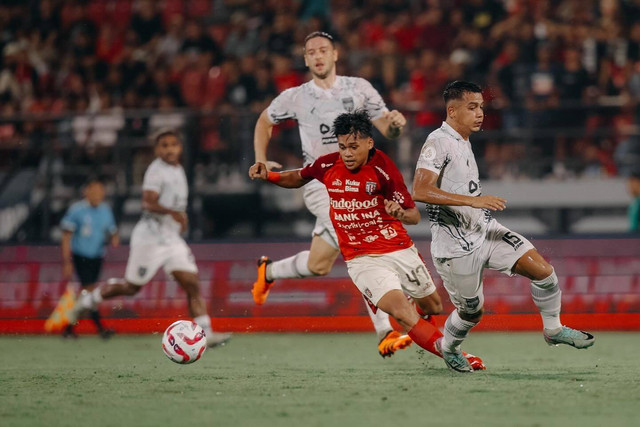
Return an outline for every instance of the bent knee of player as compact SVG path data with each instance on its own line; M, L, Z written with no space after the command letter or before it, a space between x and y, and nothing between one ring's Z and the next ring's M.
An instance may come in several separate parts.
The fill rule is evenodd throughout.
M416 303L425 314L430 315L436 315L441 313L443 309L442 302L438 294L435 291L434 294L416 301Z
M318 276L324 276L330 273L334 262L328 262L324 260L314 261L309 260L307 264L308 269L313 275Z
M477 311L473 313L469 313L461 311L459 311L459 315L462 319L470 322L477 323L480 321L483 316L484 310L483 306L482 308L481 308Z
M142 288L142 286L138 286L131 283L127 282L124 290L126 295L131 296L136 295Z

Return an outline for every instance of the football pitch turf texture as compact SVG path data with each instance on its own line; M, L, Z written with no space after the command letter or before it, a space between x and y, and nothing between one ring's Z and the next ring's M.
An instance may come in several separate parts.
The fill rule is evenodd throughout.
M94 336L82 336L76 340L35 336L0 336L0 426L13 426L315 426L597 426L639 426L640 384L640 333L599 333L594 347L586 350L546 346L541 333L474 333L467 340L463 348L483 358L488 370L471 374L456 374L448 371L441 360L413 345L384 361L377 353L375 334L236 334L228 346L207 350L202 359L191 365L178 365L168 360L160 348L160 335L118 336L104 342Z

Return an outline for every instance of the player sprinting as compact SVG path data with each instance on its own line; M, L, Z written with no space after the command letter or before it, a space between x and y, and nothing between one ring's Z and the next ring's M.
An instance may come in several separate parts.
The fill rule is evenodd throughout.
M442 347L443 357L449 369L460 372L471 372L472 368L461 352L460 346L470 330L481 320L484 309L482 274L485 267L500 271L508 275L518 274L530 278L532 297L542 316L545 341L550 344L567 344L576 348L588 348L596 341L591 334L563 326L560 321L561 293L553 267L542 257L525 237L506 228L491 217L490 210L504 210L507 200L491 195L482 195L477 166L469 140L471 134L479 131L483 122L484 103L481 88L470 82L456 81L449 84L444 92L447 117L441 127L430 134L423 147L417 164L413 187L413 200L427 203L427 211L431 225L432 239L431 250L433 261L456 308L447 319Z
M117 228L111 208L104 202L105 190L103 182L97 177L90 177L83 188L84 199L71 205L61 221L61 227L63 231L61 243L61 250L63 261L63 278L67 280L72 279L74 268L82 287L81 295L94 290L100 274L105 253L105 244L109 241L112 247L116 247L120 244ZM103 326L98 309L92 308L89 314L97 329L100 336L106 339L113 335L114 331ZM68 324L63 333L64 337L76 337L72 324Z
M336 63L338 56L332 35L322 32L313 32L306 37L304 45L304 60L313 77L311 81L283 92L261 114L255 127L254 141L255 161L264 164L270 170L274 167L281 168L279 164L267 161L267 149L274 125L288 119L297 120L300 134L305 166L310 164L323 155L337 151L337 140L331 131L333 120L342 113L365 108L377 129L388 138L398 138L406 121L405 117L396 110L388 111L382 98L369 82L361 78L336 75ZM300 252L291 257L273 262L265 256L258 260L257 279L253 286L252 292L255 303L261 305L266 301L270 289L276 279L321 276L329 273L339 253L336 235L329 218L329 199L325 186L319 181L314 181L304 187L304 203L316 219L310 250ZM411 344L410 338L393 330L387 314L381 311L374 313L367 307L379 339L378 350L383 357L392 355L395 351Z
M155 152L157 157L150 165L145 173L142 186L143 194L143 214L132 233L130 245L130 251L124 279L112 279L92 292L80 297L73 312L97 306L101 301L123 295L130 296L137 294L151 279L160 267L173 277L186 292L189 311L195 322L204 329L209 347L226 343L232 334L212 332L211 320L207 313L206 303L200 292L197 267L191 251L180 234L187 228L186 210L188 197L188 184L184 170L180 163L183 145L178 133L173 130L161 130L155 137Z
M298 188L316 179L325 185L330 201L329 216L335 229L340 250L346 262L351 279L375 311L383 310L393 316L419 346L441 357L439 346L442 335L428 315L442 311L442 303L429 273L403 224L418 224L420 214L406 188L402 176L391 159L374 147L371 122L366 111L340 114L333 123L333 133L338 141L338 152L323 155L301 169L286 171L281 173L269 171L264 163L258 162L249 169L251 179L263 179L285 188ZM482 361L473 355L466 355L477 369L484 369ZM416 308L407 300L405 293L415 300Z

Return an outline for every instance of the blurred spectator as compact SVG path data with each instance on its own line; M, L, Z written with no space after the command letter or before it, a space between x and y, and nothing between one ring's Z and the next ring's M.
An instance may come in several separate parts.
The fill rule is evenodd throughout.
M636 171L628 178L627 185L628 191L632 199L628 209L629 231L637 233L640 232L640 171Z

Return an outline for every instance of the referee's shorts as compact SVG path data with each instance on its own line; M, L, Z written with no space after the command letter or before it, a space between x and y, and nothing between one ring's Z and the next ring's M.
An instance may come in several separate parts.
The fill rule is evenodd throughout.
M81 284L84 287L95 284L98 280L101 270L103 258L90 258L74 254L73 255L73 261L76 273Z

